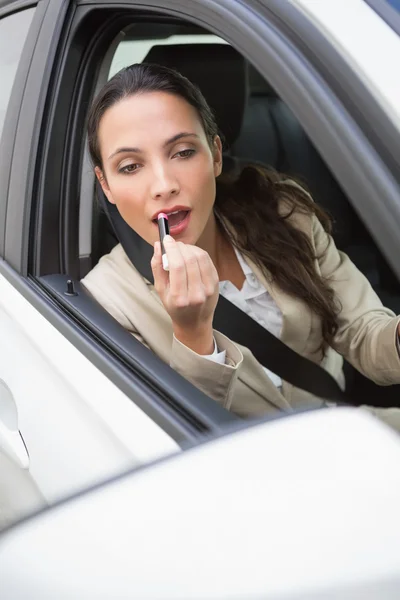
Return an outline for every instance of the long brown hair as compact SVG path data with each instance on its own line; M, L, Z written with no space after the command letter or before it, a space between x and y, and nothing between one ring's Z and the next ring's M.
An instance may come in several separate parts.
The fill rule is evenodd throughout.
M285 292L304 301L321 319L323 341L321 349L332 344L337 328L337 300L327 281L319 275L315 268L316 257L310 238L291 223L290 216L295 211L317 216L326 231L331 232L331 222L328 216L310 197L301 186L293 186L284 175L258 165L247 165L235 177L222 175L217 180L217 190L215 212L221 223L230 223L235 233L234 237L227 227L223 232L243 254L251 257L265 273L271 276L276 284ZM142 63L132 65L119 72L105 85L96 98L91 108L88 121L88 132L89 148L93 164L102 168L98 136L99 123L106 110L122 99L139 93L161 91L182 97L197 110L211 147L219 131L212 112L200 90L186 78L173 69L158 65ZM286 208L282 215L283 200Z
M275 171L258 165L247 165L241 171L239 175L233 178L223 176L217 183L217 194L215 206L215 212L221 224L228 222L231 227L224 227L224 233L243 254L248 256L285 292L304 301L321 319L323 343L320 349L323 351L327 345L332 345L334 336L338 328L336 318L340 306L328 281L321 277L315 267L316 255L309 236L292 224L290 217L296 212L315 216L321 223L327 234L331 233L332 222L327 213L313 201L304 188L291 178Z

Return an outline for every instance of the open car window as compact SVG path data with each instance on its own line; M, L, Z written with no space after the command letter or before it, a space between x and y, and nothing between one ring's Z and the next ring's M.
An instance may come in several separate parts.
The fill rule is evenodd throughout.
M188 44L209 43L228 43L224 40L217 36L209 34L172 34L165 38L122 40L118 45L113 57L109 73L109 79L121 69L137 62L142 62L154 45L173 45L180 44L184 45Z

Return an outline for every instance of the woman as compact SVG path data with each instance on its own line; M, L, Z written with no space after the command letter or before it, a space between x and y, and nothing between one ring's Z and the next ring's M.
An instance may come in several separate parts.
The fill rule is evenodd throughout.
M257 416L269 411L292 411L312 402L320 407L321 401L285 382L259 364L247 348L240 347L213 328L213 316L220 292L296 351L324 367L343 385L342 356L368 377L383 385L400 383L400 359L398 350L399 318L383 306L365 278L344 254L337 250L331 237L329 218L299 185L278 174L256 166L246 167L238 178L228 181L222 177L222 145L213 115L200 91L178 72L156 65L136 64L123 70L107 83L94 101L88 123L89 147L96 175L109 202L114 203L125 221L145 240L155 246L151 264L154 276L154 287L140 276L118 244L82 281L95 298L128 330L185 377L225 407L242 416ZM163 271L156 216L162 212L169 214L170 234L165 243L170 272ZM400 428L399 410L380 411L395 426Z

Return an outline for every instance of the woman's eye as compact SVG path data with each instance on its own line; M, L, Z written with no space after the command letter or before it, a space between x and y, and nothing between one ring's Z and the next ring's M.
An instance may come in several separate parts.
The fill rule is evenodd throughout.
M191 156L195 153L195 150L193 149L185 149L187 150L183 150L175 154L175 156L177 156L181 158L188 158Z
M132 173L137 170L140 166L139 164L129 164L122 167L117 171L120 173Z

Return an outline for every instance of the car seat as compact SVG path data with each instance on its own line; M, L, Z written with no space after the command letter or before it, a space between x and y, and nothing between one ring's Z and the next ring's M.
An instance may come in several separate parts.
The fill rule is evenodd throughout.
M145 58L143 62L159 64L175 69L199 87L215 115L224 143L224 170L232 171L240 167L239 157L233 156L230 151L232 146L240 135L248 96L248 90L247 61L231 46L221 43L161 45L154 45Z
M366 276L374 287L379 285L379 274L376 250L365 229L349 203L345 195L317 152L289 107L281 100L274 90L256 70L249 66L249 92L248 104L241 133L234 145L233 152L239 156L245 156L265 163L272 166L279 171L297 177L305 183L314 198L334 219L334 238L338 247L346 252Z

